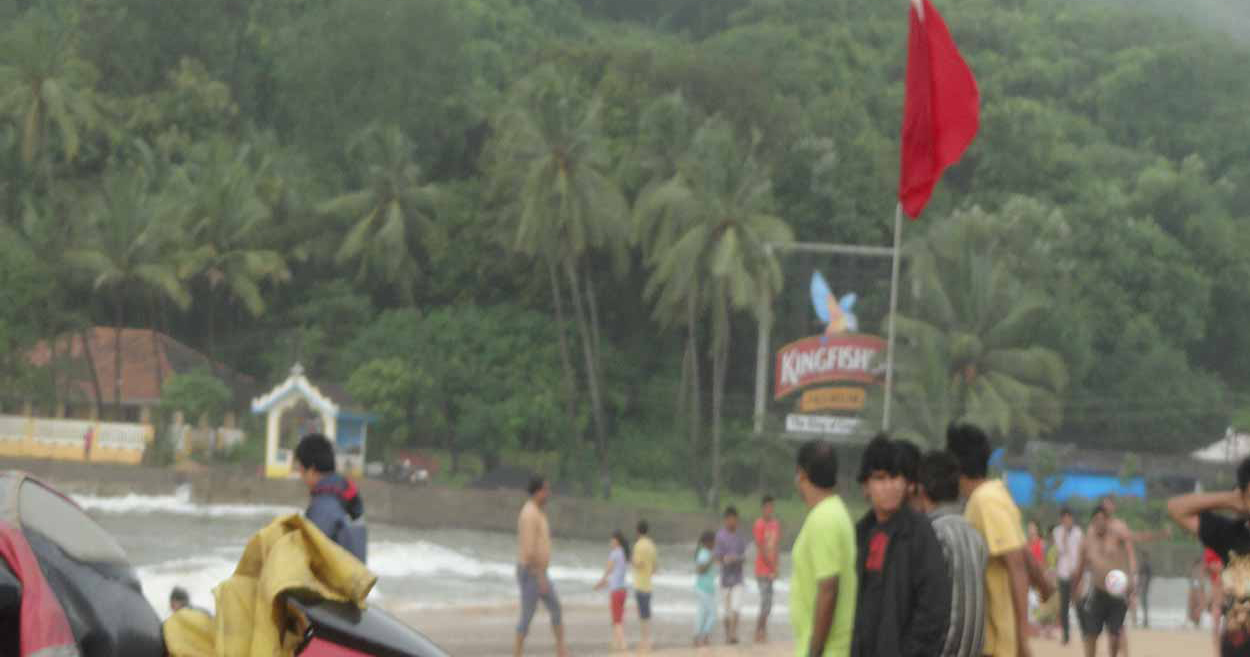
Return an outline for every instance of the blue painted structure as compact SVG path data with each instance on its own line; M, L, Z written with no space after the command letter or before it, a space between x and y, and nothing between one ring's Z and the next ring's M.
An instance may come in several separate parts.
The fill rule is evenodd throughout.
M377 417L366 413L357 413L340 410L336 422L336 452L343 454L362 454L367 430L367 424Z
M1146 498L1146 485L1144 477L1138 476L1124 482L1115 473L1070 471L1057 475L1061 482L1054 496L1054 501L1063 502L1073 498L1095 499L1108 494L1125 497ZM1026 470L1011 468L1004 471L1004 478L1009 491L1017 504L1023 507L1031 506L1034 501L1035 482L1033 476Z

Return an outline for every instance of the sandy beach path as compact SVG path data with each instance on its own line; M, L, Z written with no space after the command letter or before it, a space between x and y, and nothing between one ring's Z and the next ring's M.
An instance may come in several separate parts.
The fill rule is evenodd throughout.
M391 609L402 619L423 632L455 657L505 657L511 654L511 645L516 619L516 609L506 607L491 607L448 610ZM687 621L674 622L657 619L653 625L655 649L651 654L655 657L788 657L793 654L787 622L773 622L769 627L774 642L762 647L748 643L736 646L716 645L709 649L696 650L690 647L691 629ZM1210 632L1206 630L1159 630L1129 629L1129 654L1133 657L1201 657L1214 654ZM610 632L606 608L587 606L566 608L564 614L570 654L577 657L639 654L632 650L627 653L613 653L610 649ZM526 647L526 655L541 657L554 655L554 643L545 611L540 610L534 621ZM1063 646L1055 639L1038 638L1033 643L1035 657L1083 657L1082 645L1075 639L1069 646ZM631 646L637 641L638 628L636 617L627 617L626 630ZM1098 655L1108 655L1104 639L1099 645ZM744 624L753 627L754 619L747 617ZM716 642L723 643L723 635L717 633ZM751 632L747 631L741 635L749 640Z

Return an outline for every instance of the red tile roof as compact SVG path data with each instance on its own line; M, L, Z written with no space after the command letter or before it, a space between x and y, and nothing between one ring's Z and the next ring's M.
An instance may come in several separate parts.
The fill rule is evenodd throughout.
M168 336L154 330L123 328L120 334L122 403L127 404L152 404L160 399L160 383L177 374L184 374L200 369L212 371L235 392L236 400L246 401L255 389L254 380L210 359L203 354ZM103 404L109 404L114 399L117 334L112 327L96 327L85 331L98 380ZM94 399L95 389L91 382L90 367L83 348L82 333L71 333L55 339L56 357L62 359L68 356L73 386L83 399ZM52 342L42 340L28 354L31 363L42 368L53 359Z

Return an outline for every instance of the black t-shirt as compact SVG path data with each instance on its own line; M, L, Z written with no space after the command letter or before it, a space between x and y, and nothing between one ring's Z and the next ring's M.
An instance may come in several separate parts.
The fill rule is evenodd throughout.
M1225 564L1225 581L1239 579L1250 584L1250 529L1245 518L1232 519L1209 511L1199 515L1199 537L1202 543L1216 553ZM1224 609L1225 625L1221 643L1221 657L1250 657L1250 594L1237 599L1232 589L1225 587Z

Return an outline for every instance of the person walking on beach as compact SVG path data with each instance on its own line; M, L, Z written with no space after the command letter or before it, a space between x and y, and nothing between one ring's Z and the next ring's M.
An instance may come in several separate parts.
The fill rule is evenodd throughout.
M911 508L906 499L907 484L901 470L901 453L889 437L881 433L867 445L862 458L859 479L871 508L856 525L858 590L852 652L857 657L887 657L935 654L945 641L950 621L951 584L940 543L928 519Z
M716 572L713 551L715 547L715 535L711 530L702 532L695 554L695 569L696 573L695 588L698 607L696 616L694 645L698 647L710 645L717 621L716 586Z
M1121 539L1111 532L1109 515L1103 507L1098 507L1093 511L1089 533L1083 541L1078 562L1072 582L1073 589L1080 590L1080 583L1088 569L1091 578L1089 592L1078 606L1081 627L1084 638L1086 657L1095 657L1097 639L1105 628L1108 635L1109 653L1113 657L1121 654L1124 622L1128 609L1128 601L1134 586L1132 577L1128 575L1128 554ZM1108 575L1113 571L1119 571L1121 575L1128 576L1125 591L1116 591L1109 588Z
M557 657L569 657L565 644L560 603L554 585L547 576L551 557L551 536L545 508L550 495L550 487L542 477L535 476L530 481L527 488L529 498L522 508L518 518L518 559L517 576L520 592L521 604L520 619L517 627L513 653L515 657L521 657L528 631L539 601L543 602L549 614L557 648Z
M771 495L765 495L762 501L760 518L756 520L753 531L756 552L755 573L760 595L760 604L756 626L755 639L757 643L767 642L767 626L773 600L774 584L778 571L781 530L780 523L774 516L775 501Z
M656 546L649 536L649 524L644 520L640 520L636 526L638 537L632 551L633 582L640 623L640 637L639 650L645 652L651 650L651 637L650 628L652 593L652 577L658 569L658 558Z
M1032 562L1027 552L1020 513L1001 479L991 480L987 478L989 460L992 452L988 438L979 428L969 424L954 424L947 430L947 451L955 457L960 467L960 495L967 500L963 515L985 540L990 557L986 570L986 624L984 654L999 657L1029 657L1031 653L1028 636L1028 590L1031 581L1038 587L1044 600L1050 597L1052 590L1043 573Z
M323 435L314 433L304 436L294 450L293 468L310 490L310 502L305 516L328 537L364 563L367 556L367 528L364 522L364 508L362 499L355 484L336 472L336 460L333 444Z
M608 587L610 597L610 612L614 650L623 651L627 648L623 624L625 607L628 595L626 577L629 561L629 547L621 532L617 531L611 536L609 559L603 577L595 586L595 591Z
M982 538L963 516L959 500L959 465L950 454L943 452L930 452L923 457L918 470L919 485L917 495L921 507L930 520L942 549L951 580L951 610L950 623L940 657L980 657L983 653L985 617L985 571L988 560L988 551Z
M746 540L738 534L739 515L736 508L731 506L726 509L722 528L716 533L714 556L720 568L722 607L727 642L732 645L738 643L738 627L744 587L744 566L746 547Z
M1169 516L1183 529L1197 536L1205 548L1214 553L1217 568L1222 565L1222 574L1213 583L1214 593L1218 593L1222 603L1219 608L1212 607L1214 624L1219 637L1217 643L1221 657L1250 657L1250 595L1246 594L1250 583L1250 457L1240 462L1236 472L1236 489L1232 491L1188 494L1170 499L1167 504Z
M1083 530L1075 523L1072 511L1065 506L1060 512L1060 524L1053 532L1053 540L1058 551L1057 572L1059 595L1059 606L1058 613L1062 634L1062 645L1068 645L1070 638L1070 624L1069 613L1072 597L1071 581L1079 558L1080 548L1083 538Z
M856 565L857 550L854 529L844 503L836 491L838 468L837 455L831 443L820 439L807 442L798 451L795 482L808 511L792 549L793 569L790 581L790 620L793 631L796 657L846 657L850 654L855 623L858 580Z

